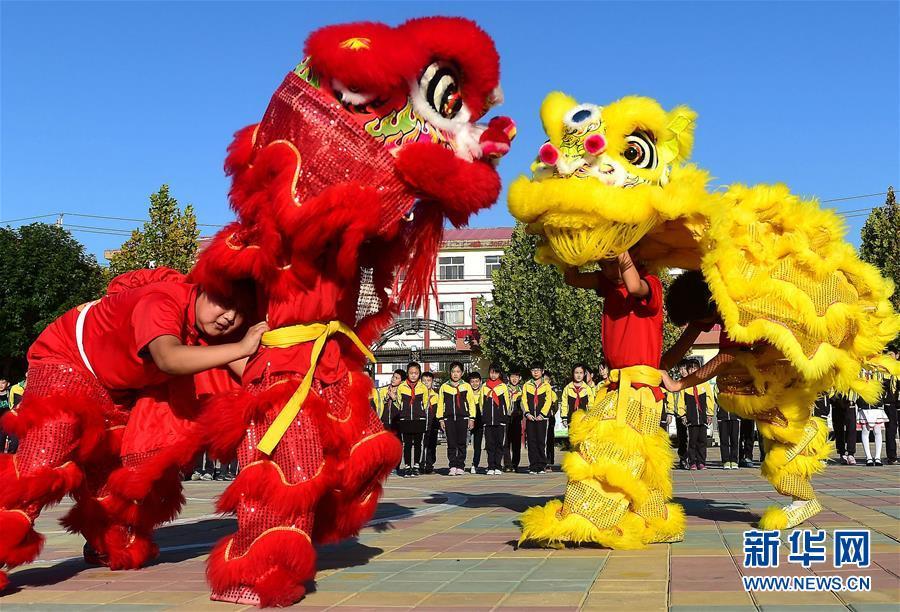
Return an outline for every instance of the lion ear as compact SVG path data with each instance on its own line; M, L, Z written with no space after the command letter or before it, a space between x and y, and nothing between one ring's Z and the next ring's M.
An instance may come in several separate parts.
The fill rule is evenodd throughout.
M560 146L564 130L563 118L567 112L577 105L577 101L563 92L555 91L546 96L541 106L540 114L544 129L550 140L556 147Z
M689 158L692 150L695 124L697 113L686 106L678 106L668 114L666 127L670 136L659 145L660 160L667 165L675 161L682 162Z

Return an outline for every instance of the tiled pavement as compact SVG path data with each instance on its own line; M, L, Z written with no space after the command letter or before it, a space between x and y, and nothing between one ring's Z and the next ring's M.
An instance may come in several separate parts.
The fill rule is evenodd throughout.
M310 610L489 609L600 610L768 610L898 610L900 593L900 467L875 468L833 466L815 481L826 509L810 525L827 530L858 527L872 529L873 564L869 569L833 570L830 563L812 568L815 575L871 575L872 592L768 593L743 591L740 574L754 571L742 567L742 534L769 504L783 502L754 470L724 471L715 467L703 472L675 472L676 497L688 514L688 535L683 543L653 546L641 551L612 551L595 548L552 550L516 548L518 512L563 491L564 475L424 476L413 479L390 478L377 517L358 539L320 549L318 580L314 591L296 608ZM242 610L240 606L209 602L203 571L206 554L217 539L234 528L233 521L212 514L212 500L222 487L220 483L187 482L188 506L178 521L159 530L157 539L164 552L153 566L132 573L85 567L80 558L81 539L62 532L54 520L64 512L65 504L50 511L38 523L48 538L40 562L11 573L15 590L0 598L0 610L80 610L102 606L108 610ZM779 569L755 570L758 574L807 575L812 572L783 561Z

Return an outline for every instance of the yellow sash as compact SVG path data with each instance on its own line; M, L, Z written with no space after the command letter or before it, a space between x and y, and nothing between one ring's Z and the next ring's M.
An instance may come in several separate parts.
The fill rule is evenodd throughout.
M625 424L628 401L636 390L631 385L635 383L647 385L653 387L659 386L662 380L660 370L649 366L639 365L610 371L609 376L610 382L618 384L616 403L616 419L619 424Z
M330 321L326 323L317 323L289 326L269 331L262 335L262 345L269 347L287 348L307 342L314 342L310 358L310 366L301 383L263 436L257 448L269 456L299 412L310 390L317 361L328 338L337 333L341 333L348 337L368 360L374 363L375 358L350 327L339 321Z

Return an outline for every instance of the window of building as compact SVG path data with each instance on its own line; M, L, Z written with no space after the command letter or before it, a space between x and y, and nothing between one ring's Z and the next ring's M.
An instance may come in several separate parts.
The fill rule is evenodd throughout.
M417 308L413 307L402 307L400 311L397 315L397 320L412 320L418 318L418 312Z
M442 322L448 325L462 325L465 323L464 302L448 302L441 304L441 309L440 316Z
M446 257L439 257L438 266L438 280L462 280L464 276L464 260L463 256L448 256Z
M492 273L500 268L500 255L488 255L485 259L485 275L488 279L492 278Z

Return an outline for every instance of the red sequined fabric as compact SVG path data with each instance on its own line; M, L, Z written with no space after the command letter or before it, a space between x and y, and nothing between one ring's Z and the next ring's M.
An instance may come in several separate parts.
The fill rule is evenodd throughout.
M398 177L394 168L394 159L387 150L349 117L338 102L314 87L292 72L288 74L273 96L256 134L255 146L260 149L277 140L287 140L298 150L300 157L295 196L299 204L319 194L329 186L354 181L375 188L384 203L381 230L390 227L413 207L414 197Z
M15 458L20 476L27 476L43 468L56 468L63 464L77 446L76 425L75 419L70 417L65 420L56 420L47 422L29 431L22 441Z
M309 413L302 410L287 430L269 459L261 460L274 462L281 470L286 481L282 486L287 487L305 482L318 475L324 464L320 433ZM312 511L299 510L290 516L284 516L273 511L261 500L245 494L237 509L238 531L234 537L229 554L230 558L245 554L255 540L269 529L280 527L295 527L311 534L313 516ZM261 456L255 447L280 412L280 406L268 410L263 419L250 421L246 435L238 452L239 462L242 470ZM310 393L321 397L333 405L346 405L347 378L338 383L324 388L318 380L314 380ZM255 396L273 384L293 377L273 377L268 382L252 385L247 389Z
M23 400L24 401L31 397L47 397L55 395L73 395L83 399L97 402L99 406L105 409L113 403L107 390L92 376L84 374L81 370L65 364L42 364L38 363L30 366L28 373L28 381Z

